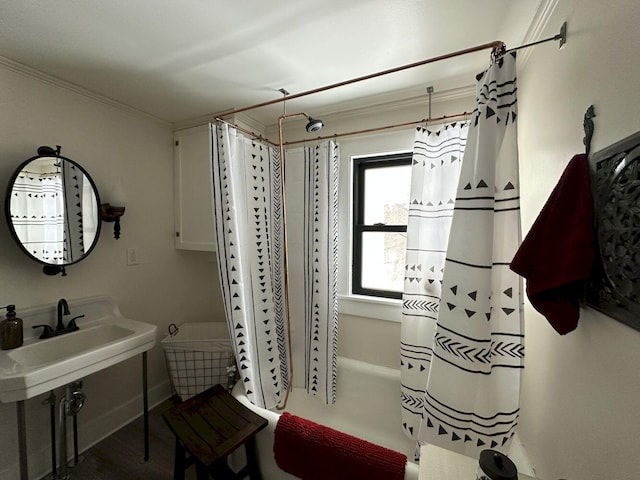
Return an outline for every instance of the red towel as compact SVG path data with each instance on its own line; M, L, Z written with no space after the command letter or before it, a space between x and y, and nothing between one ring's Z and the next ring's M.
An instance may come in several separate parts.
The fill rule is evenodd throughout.
M285 412L281 416L276 426L274 438L274 453L276 462L280 468L303 480L351 480L356 479L379 480L403 480L407 457L400 453Z
M566 168L559 181L517 252L510 266L512 270L527 279L526 291L533 307L545 316L554 329L561 335L571 332L577 327L579 316L579 304L584 288L584 283L590 276L596 253L596 244L594 226L594 210L589 178L589 171L587 155L575 155Z

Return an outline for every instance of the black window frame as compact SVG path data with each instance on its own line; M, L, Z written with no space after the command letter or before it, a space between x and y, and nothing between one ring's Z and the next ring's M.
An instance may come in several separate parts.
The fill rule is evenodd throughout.
M402 166L411 165L412 157L412 151L398 153L372 156L353 157L353 211L352 234L352 271L351 286L352 294L358 295L398 299L402 299L402 292L367 288L362 286L362 241L364 232L407 232L407 225L394 225L378 224L368 225L364 224L365 204L365 172L370 169L394 166Z

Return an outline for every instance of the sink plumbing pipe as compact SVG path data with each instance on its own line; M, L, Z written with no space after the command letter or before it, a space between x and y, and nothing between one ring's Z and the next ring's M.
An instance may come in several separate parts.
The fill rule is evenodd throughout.
M73 416L74 422L73 428L74 438L74 460L76 465L78 461L77 424L76 416L83 406L86 399L86 396L82 389L82 381L70 383L66 387L66 396L60 399L59 406L59 467L57 476L53 475L55 480L66 480L71 477L68 473L67 454L67 416Z

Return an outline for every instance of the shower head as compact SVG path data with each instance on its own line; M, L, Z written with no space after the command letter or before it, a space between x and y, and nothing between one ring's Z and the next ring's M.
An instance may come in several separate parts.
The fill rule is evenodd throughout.
M319 131L324 125L322 121L322 120L317 119L313 119L313 118L309 116L308 119L309 120L305 128L306 128L307 132L311 133Z

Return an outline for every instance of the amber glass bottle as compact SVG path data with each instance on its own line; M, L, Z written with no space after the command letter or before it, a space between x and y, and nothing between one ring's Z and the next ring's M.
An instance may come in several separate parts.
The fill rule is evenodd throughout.
M23 344L23 324L22 319L16 317L15 305L9 305L5 308L7 309L7 314L6 318L0 322L0 349L5 350L11 349L19 347Z

